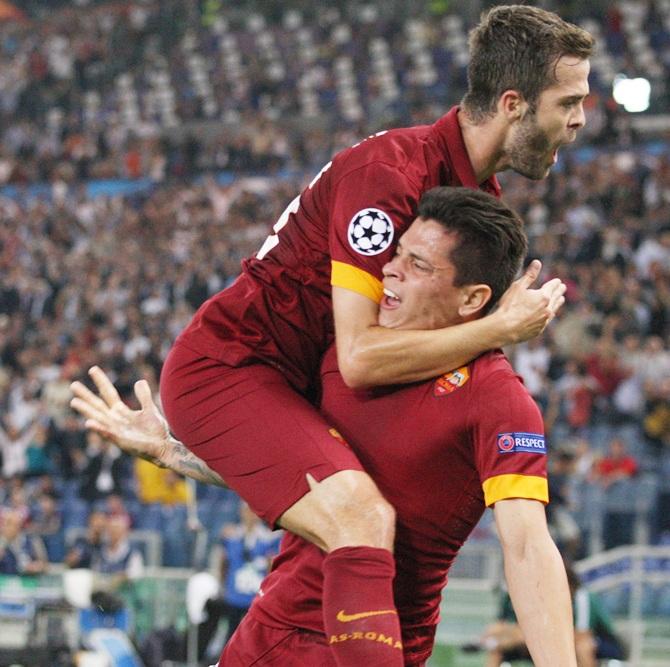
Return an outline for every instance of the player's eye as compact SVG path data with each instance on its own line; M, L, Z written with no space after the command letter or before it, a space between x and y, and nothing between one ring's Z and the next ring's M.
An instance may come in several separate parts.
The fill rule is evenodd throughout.
M423 273L429 273L432 271L432 267L423 261L416 258L412 258L412 264L414 268Z
M561 106L567 109L569 109L579 104L581 100L573 99L569 99L562 102Z

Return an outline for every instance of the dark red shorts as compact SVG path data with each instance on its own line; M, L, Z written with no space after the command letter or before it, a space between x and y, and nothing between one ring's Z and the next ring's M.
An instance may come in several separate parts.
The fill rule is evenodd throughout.
M249 614L246 615L225 647L218 663L219 667L249 667L253 666L300 667L335 667L335 663L324 635L295 628L275 628L260 623Z
M224 648L217 667L290 667L335 667L336 664L325 635L297 628L273 627L264 624L255 619L252 613L247 613ZM413 660L405 658L405 667L425 667L425 660Z
M310 473L318 482L341 470L363 470L355 454L339 438L315 407L296 392L278 370L262 364L239 367L231 367L197 353L182 344L176 344L169 353L161 373L160 388L162 406L173 434L223 478L225 482L243 498L257 514L269 524L274 525L279 517L309 491L305 474Z

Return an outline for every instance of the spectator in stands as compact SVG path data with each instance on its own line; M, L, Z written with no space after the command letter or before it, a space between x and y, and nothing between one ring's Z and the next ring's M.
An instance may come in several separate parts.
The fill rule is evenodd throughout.
M124 461L118 450L100 437L93 434L95 437L87 436L87 450L88 462L81 474L80 495L83 499L92 502L103 499L111 495L121 495L123 491L124 469Z
M132 518L121 496L117 494L111 494L105 499L104 506L104 512L107 517L112 518L117 518L125 522L126 526L130 528L132 524Z
M610 440L608 447L608 453L599 460L596 464L593 471L593 479L605 489L618 481L632 478L637 474L639 467L637 460L631 455L627 453L627 447L625 442L619 437L615 437Z
M597 597L581 585L577 573L568 565L566 569L572 598L575 629L575 642L578 667L596 667L598 660L605 659L623 660L625 656L625 651L612 623ZM502 601L500 619L486 629L480 641L482 647L487 650L486 667L500 667L503 661L528 660L529 656L524 639L514 613L509 597L506 593Z
M275 556L279 548L280 532L271 532L251 510L245 502L240 504L240 523L225 525L222 529L218 548L213 554L214 561L218 561L218 569L222 583L221 598L211 599L204 606L208 617L199 627L199 646L202 656L214 634L221 618L225 618L227 622L226 642L228 641L246 613L270 568L271 559Z
M548 470L549 495L550 501L546 507L547 519L550 532L559 549L566 559L572 559L577 556L581 542L581 536L579 527L572 513L573 508L571 483L575 464L575 457L573 452L565 448L557 451L551 455Z
M636 423L641 419L644 406L644 395L642 379L640 375L640 370L642 353L641 348L641 338L638 334L630 333L624 339L619 349L620 364L626 377L618 386L613 396L613 406L615 413L612 417L621 422Z
M96 574L92 600L94 605L103 611L114 612L125 606L121 594L132 591L132 583L144 573L144 559L139 549L131 544L130 540L128 523L123 516L113 516L105 515L104 539L97 562L93 563L92 569Z
M84 453L87 440L86 434L82 433L76 418L70 413L64 419L62 423L51 422L49 436L50 453L54 468L65 479L80 478L81 473L87 467L88 462Z
M0 517L0 574L17 575L30 575L39 574L45 571L48 563L46 549L40 538L25 531L23 527L24 520L20 512L13 509L4 509Z
M634 257L634 262L639 275L643 278L650 278L653 273L658 270L667 273L670 271L670 226L663 226L655 235L647 237L640 245L637 250Z
M594 350L586 359L586 369L589 376L596 382L597 390L595 405L598 409L598 413L600 417L606 416L613 410L612 399L619 385L627 376L627 372L620 363L615 342L611 338L603 336L596 342Z
M23 478L16 477L12 480L9 489L8 499L6 503L7 508L14 510L21 517L22 525L27 524L31 515L29 498Z
M552 354L541 336L515 346L512 354L513 366L517 373L522 377L527 388L531 395L543 411L546 407L548 400L548 380L547 375Z
M26 472L27 464L27 450L33 438L35 430L35 425L29 426L22 431L6 416L0 418L0 451L2 455L2 475L6 478L10 478L16 476L21 476Z
M137 484L137 497L143 503L158 503L166 505L185 504L189 501L190 496L186 481L170 470L159 467L150 462L139 458L134 461Z
M593 403L597 385L594 379L586 374L584 366L574 359L568 359L561 375L551 386L549 393L549 402L545 414L545 422L549 431L557 423L564 423L573 434L578 434L591 424L593 415Z
M590 481L592 478L592 471L597 457L586 438L578 438L574 443L574 460L573 473L576 481L581 482Z
M99 573L112 576L108 586L113 590L117 590L125 584L137 578L142 575L144 566L143 556L139 550L131 544L129 534L130 530L128 523L124 517L106 515L105 537L100 554L100 558L96 569Z
M648 391L643 425L645 435L657 454L665 451L670 453L670 377L666 377L657 387L652 388Z
M62 560L63 554L62 517L58 505L58 498L52 493L41 493L37 498L36 502L31 510L29 529L32 534L38 536L45 545L49 561L54 562Z
M25 476L29 477L40 476L50 472L52 468L47 451L48 447L47 443L48 431L45 425L38 423L32 431L32 436L26 448L26 463Z
M30 521L29 525L31 532L41 536L57 534L61 527L61 516L57 504L57 497L52 494L46 493L42 493L38 497L34 507L31 510Z
M107 521L106 516L103 512L97 511L92 511L88 518L88 523L85 535L78 537L68 550L65 557L65 564L71 568L75 568L98 569Z
M662 337L655 335L651 335L646 340L640 355L640 375L646 391L648 395L653 395L658 388L670 375L670 351L667 346Z

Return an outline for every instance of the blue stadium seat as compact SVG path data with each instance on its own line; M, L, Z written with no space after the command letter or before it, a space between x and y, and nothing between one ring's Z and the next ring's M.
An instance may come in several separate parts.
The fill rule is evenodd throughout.
M185 505L175 505L173 506L164 506L161 511L161 532L163 540L163 566L170 567L187 567L191 565L193 546L193 533L188 529L187 520L187 509Z
M162 531L162 522L161 505L157 503L148 503L146 504L141 504L137 514L137 519L135 527L138 529L153 530Z
M62 509L63 529L65 534L69 528L80 528L86 526L90 509L89 503L77 497L73 497L67 501L63 501Z
M49 562L54 563L58 563L62 562L65 556L65 539L63 527L62 525L59 531L51 535L40 535L46 548Z

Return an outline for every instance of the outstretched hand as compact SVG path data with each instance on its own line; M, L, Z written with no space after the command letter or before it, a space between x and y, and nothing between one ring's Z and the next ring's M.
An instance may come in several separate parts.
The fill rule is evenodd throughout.
M540 261L534 259L529 265L523 275L513 283L501 298L496 313L499 318L503 319L506 332L507 344L521 342L537 336L542 333L551 320L555 317L558 311L565 301L566 286L559 278L555 278L545 283L538 289L531 288L539 276L542 265Z
M146 380L141 380L135 383L134 388L135 394L141 406L141 410L133 410L123 403L115 387L105 373L98 366L93 366L88 372L98 391L98 396L78 380L69 385L74 397L70 402L71 407L86 418L85 426L113 442L127 454L144 458L154 463L160 464L170 437L167 422L153 401L150 387Z

